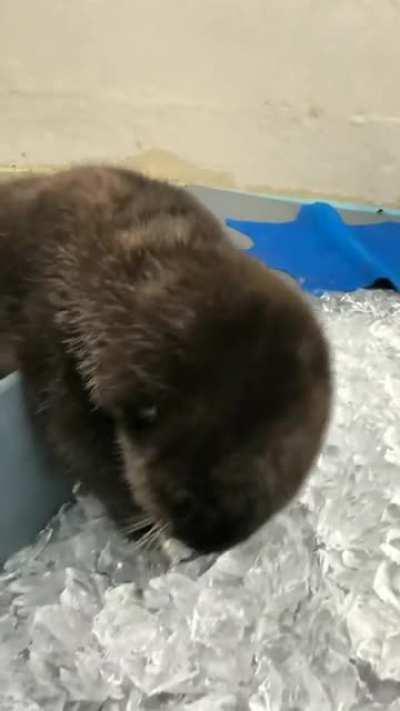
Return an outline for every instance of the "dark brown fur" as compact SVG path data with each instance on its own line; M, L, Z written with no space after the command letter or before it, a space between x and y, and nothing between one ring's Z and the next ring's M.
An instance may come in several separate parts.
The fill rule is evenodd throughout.
M169 532L200 551L222 550L245 538L296 495L319 450L329 414L331 388L328 351L322 332L303 297L280 277L230 245L216 219L184 191L121 169L82 167L47 177L33 178L0 186L0 367L22 369L32 413L58 460L74 479L81 479L101 498L116 521L126 523L140 509L168 526Z

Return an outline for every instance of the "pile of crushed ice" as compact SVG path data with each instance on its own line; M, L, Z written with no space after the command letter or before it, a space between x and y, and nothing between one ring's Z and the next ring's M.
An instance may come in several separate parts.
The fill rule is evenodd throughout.
M335 349L337 397L335 416L326 447L300 499L249 542L223 555L184 561L170 552L133 552L106 521L99 506L92 499L81 499L75 507L64 510L33 546L9 560L0 579L0 711L137 711L167 709L178 711L367 711L382 709L400 710L400 299L392 293L366 292L350 296L324 298L318 305Z

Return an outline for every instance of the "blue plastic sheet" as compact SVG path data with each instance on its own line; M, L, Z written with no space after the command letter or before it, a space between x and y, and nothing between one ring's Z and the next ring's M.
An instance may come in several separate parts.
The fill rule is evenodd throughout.
M369 288L382 281L388 282L393 288L400 291L400 223L390 222L354 226L345 224L337 210L326 203L315 203L301 208L295 221L282 223L242 221L230 219L226 220L227 226L249 237L254 244L247 252L267 264L272 268L286 272L298 281L305 290L316 295L326 292L351 292L361 288Z

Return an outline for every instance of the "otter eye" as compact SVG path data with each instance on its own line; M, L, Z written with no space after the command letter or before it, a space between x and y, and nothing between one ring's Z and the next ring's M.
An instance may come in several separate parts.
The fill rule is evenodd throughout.
M124 411L124 419L129 429L139 432L145 431L149 429L157 423L159 416L159 410L156 404L147 404L142 406L132 407Z
M156 405L152 404L138 408L136 415L138 423L145 427L151 426L157 421L158 417L158 409Z

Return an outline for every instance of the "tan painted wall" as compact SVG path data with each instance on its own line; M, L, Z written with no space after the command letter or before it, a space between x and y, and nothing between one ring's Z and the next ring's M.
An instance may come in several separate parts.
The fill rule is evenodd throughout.
M122 160L158 174L184 180L255 190L319 195L400 205L400 0L0 0L0 166L45 166L85 160Z

